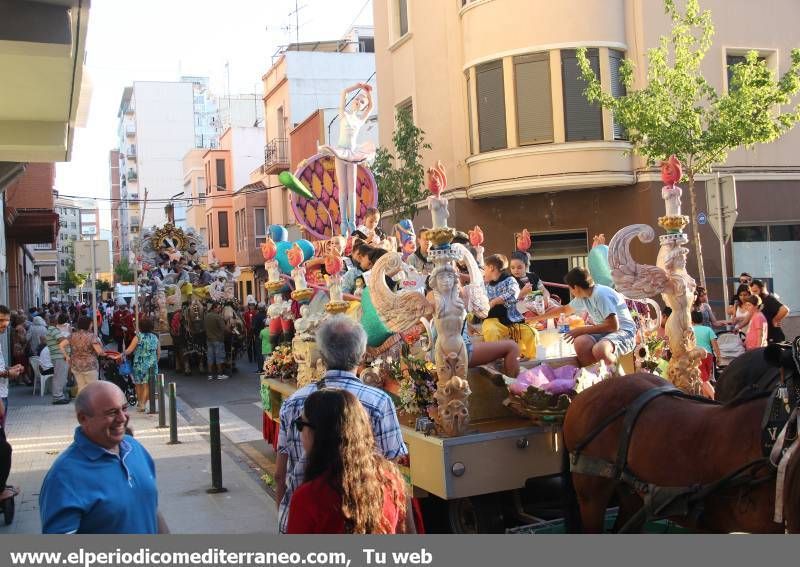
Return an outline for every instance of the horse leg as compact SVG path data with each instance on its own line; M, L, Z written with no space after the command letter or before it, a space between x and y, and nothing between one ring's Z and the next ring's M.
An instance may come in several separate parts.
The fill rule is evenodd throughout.
M621 486L617 491L619 502L619 511L613 529L614 533L619 533L622 528L625 527L628 522L642 507L643 503L640 497L625 486ZM640 533L644 525L644 518L642 518L626 529L626 533Z
M572 480L579 504L583 533L604 533L605 517L606 510L615 490L615 482L609 479L573 473Z

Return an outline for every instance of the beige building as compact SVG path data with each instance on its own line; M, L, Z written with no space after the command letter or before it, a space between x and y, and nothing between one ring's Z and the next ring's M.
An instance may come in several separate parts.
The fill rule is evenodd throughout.
M585 102L574 50L588 47L590 60L608 93L622 92L617 72L623 56L636 63L636 85L642 85L646 75L646 53L670 28L660 0L563 0L556 2L521 0L375 0L374 5L376 65L381 101L379 116L381 145L390 146L396 110L410 106L416 124L423 129L434 150L423 153L426 167L441 159L448 168L452 221L462 231L480 223L486 235L488 252L512 252L514 233L526 227L532 232L536 271L547 281L560 281L567 269L584 262L593 233L612 234L623 226L637 222L654 223L662 208L659 177L636 157L624 154L631 147L609 113ZM759 276L775 278L775 286L790 304L800 309L800 291L795 290L799 267L779 262L780 255L800 253L800 201L791 197L800 187L800 128L775 143L733 152L718 171L736 175L740 213L729 254L731 270L745 270ZM784 72L790 64L790 48L796 47L800 5L795 0L776 0L764 6L744 0L701 0L701 7L711 9L717 36L704 62L704 75L721 92L727 88L727 67L752 48L758 51L775 71ZM709 276L720 274L718 242L707 225L700 230L706 253L706 271ZM643 260L654 260L655 247L639 252ZM698 194L701 211L706 209L703 186ZM427 211L418 216L417 226L427 223Z
M206 185L205 170L203 160L206 149L192 149L183 157L184 185L184 197L188 199L186 209L186 226L196 229L207 244L206 201Z

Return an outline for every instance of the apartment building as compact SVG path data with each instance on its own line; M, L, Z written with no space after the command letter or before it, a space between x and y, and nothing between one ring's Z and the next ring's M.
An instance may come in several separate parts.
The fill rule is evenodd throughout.
M55 163L28 163L23 174L5 191L5 252L8 263L8 305L15 309L26 309L31 306L41 304L44 294L42 281L51 282L56 280L55 242L59 231L58 214L54 211L53 188L55 177Z
M233 207L233 197L237 190L250 184L250 173L256 165L263 162L262 146L264 137L264 129L255 127L249 128L236 127L227 129L220 138L220 149L206 151L203 158L204 177L206 181L205 205L207 242L209 250L209 261L216 259L221 265L236 265L236 247Z
M122 250L121 211L121 191L120 163L121 153L118 149L109 151L109 192L111 215L111 229L110 234L112 258L114 264L118 263L122 257Z
M0 104L0 304L9 305L10 265L13 261L6 236L6 220L10 211L6 205L6 193L25 173L29 166L70 160L75 130L85 126L91 95L91 84L83 77L90 7L88 2L68 0L61 2L5 2L3 8L4 26L0 26L0 44L4 45L0 56ZM46 199L33 204L35 208L47 207ZM7 346L3 340L0 345L8 360ZM52 210L52 193L48 207ZM44 246L43 241L32 246ZM14 224L23 217L15 217Z
M565 0L558 2L519 0L469 0L433 2L418 0L375 0L374 7L376 66L381 99L379 118L381 145L390 146L396 110L407 107L433 149L423 154L426 167L441 159L448 169L451 222L463 230L480 223L485 233L487 251L509 253L514 246L513 234L526 227L533 236L534 268L546 280L559 282L568 268L584 264L592 234L604 233L609 237L623 226L639 222L653 223L663 211L659 177L635 156L625 154L631 147L610 113L586 102L574 51L583 46L606 91L622 93L618 72L621 59L630 58L636 66L635 87L646 84L647 53L671 27L659 0ZM800 252L800 203L794 196L800 188L800 130L796 129L777 142L756 147L753 151L737 150L714 170L736 175L740 213L728 255L731 270L775 277L775 286L790 305L800 308L800 293L796 285L800 267L779 261L780 257ZM704 75L719 92L727 89L728 68L751 49L757 50L777 73L785 72L790 63L790 49L797 46L796 22L800 20L800 4L792 0L777 0L764 7L742 0L701 0L701 7L711 9L717 35L703 65ZM707 224L701 227L707 274L721 272L718 242ZM655 260L655 246L640 250L642 262ZM706 206L703 182L697 191L701 210ZM428 224L427 210L418 216L417 225Z
M295 225L295 220L290 210L287 190L279 187L277 175L310 154L298 158L292 155L289 139L292 130L320 109L338 109L342 90L358 82L367 82L375 86L375 61L373 31L370 26L361 26L352 29L340 39L290 44L280 49L273 58L274 62L262 78L264 89L263 109L264 113L265 141L263 164L251 173L250 182L276 188L268 191L268 224ZM338 136L338 124L327 124L334 137ZM377 107L378 95L377 88L372 92Z

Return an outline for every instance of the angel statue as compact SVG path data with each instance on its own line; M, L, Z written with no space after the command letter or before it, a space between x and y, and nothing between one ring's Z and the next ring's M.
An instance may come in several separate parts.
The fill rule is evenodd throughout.
M632 257L629 250L630 242L637 236L642 243L652 242L654 235L653 229L647 225L639 224L623 228L613 237L609 245L609 262L616 290L631 299L645 299L660 293L672 312L666 325L666 330L672 355L668 368L667 379L684 391L697 395L701 393L700 373L698 367L699 361L705 357L705 350L697 347L691 321L690 309L694 299L695 281L686 271L686 257L689 251L680 244L686 240L668 239L662 241L656 266L638 264Z
M319 150L334 157L336 180L339 191L339 206L341 218L341 234L346 237L356 230L356 221L357 199L356 194L358 165L373 158L375 151L374 143L369 142L359 145L357 141L359 132L365 123L373 108L372 87L365 83L357 83L344 90L341 94L339 109L340 127L337 146L325 145L319 146ZM348 109L346 100L348 93L362 90L353 101L352 106Z

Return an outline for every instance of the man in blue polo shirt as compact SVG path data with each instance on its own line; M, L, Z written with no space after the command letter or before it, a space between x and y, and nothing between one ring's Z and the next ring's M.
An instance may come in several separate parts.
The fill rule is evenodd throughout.
M113 382L97 381L84 388L74 402L80 426L75 429L74 441L55 461L44 479L39 499L42 533L75 534L144 534L169 533L158 511L158 497L154 462L142 445L125 433L129 418L127 414L128 404L122 391Z

